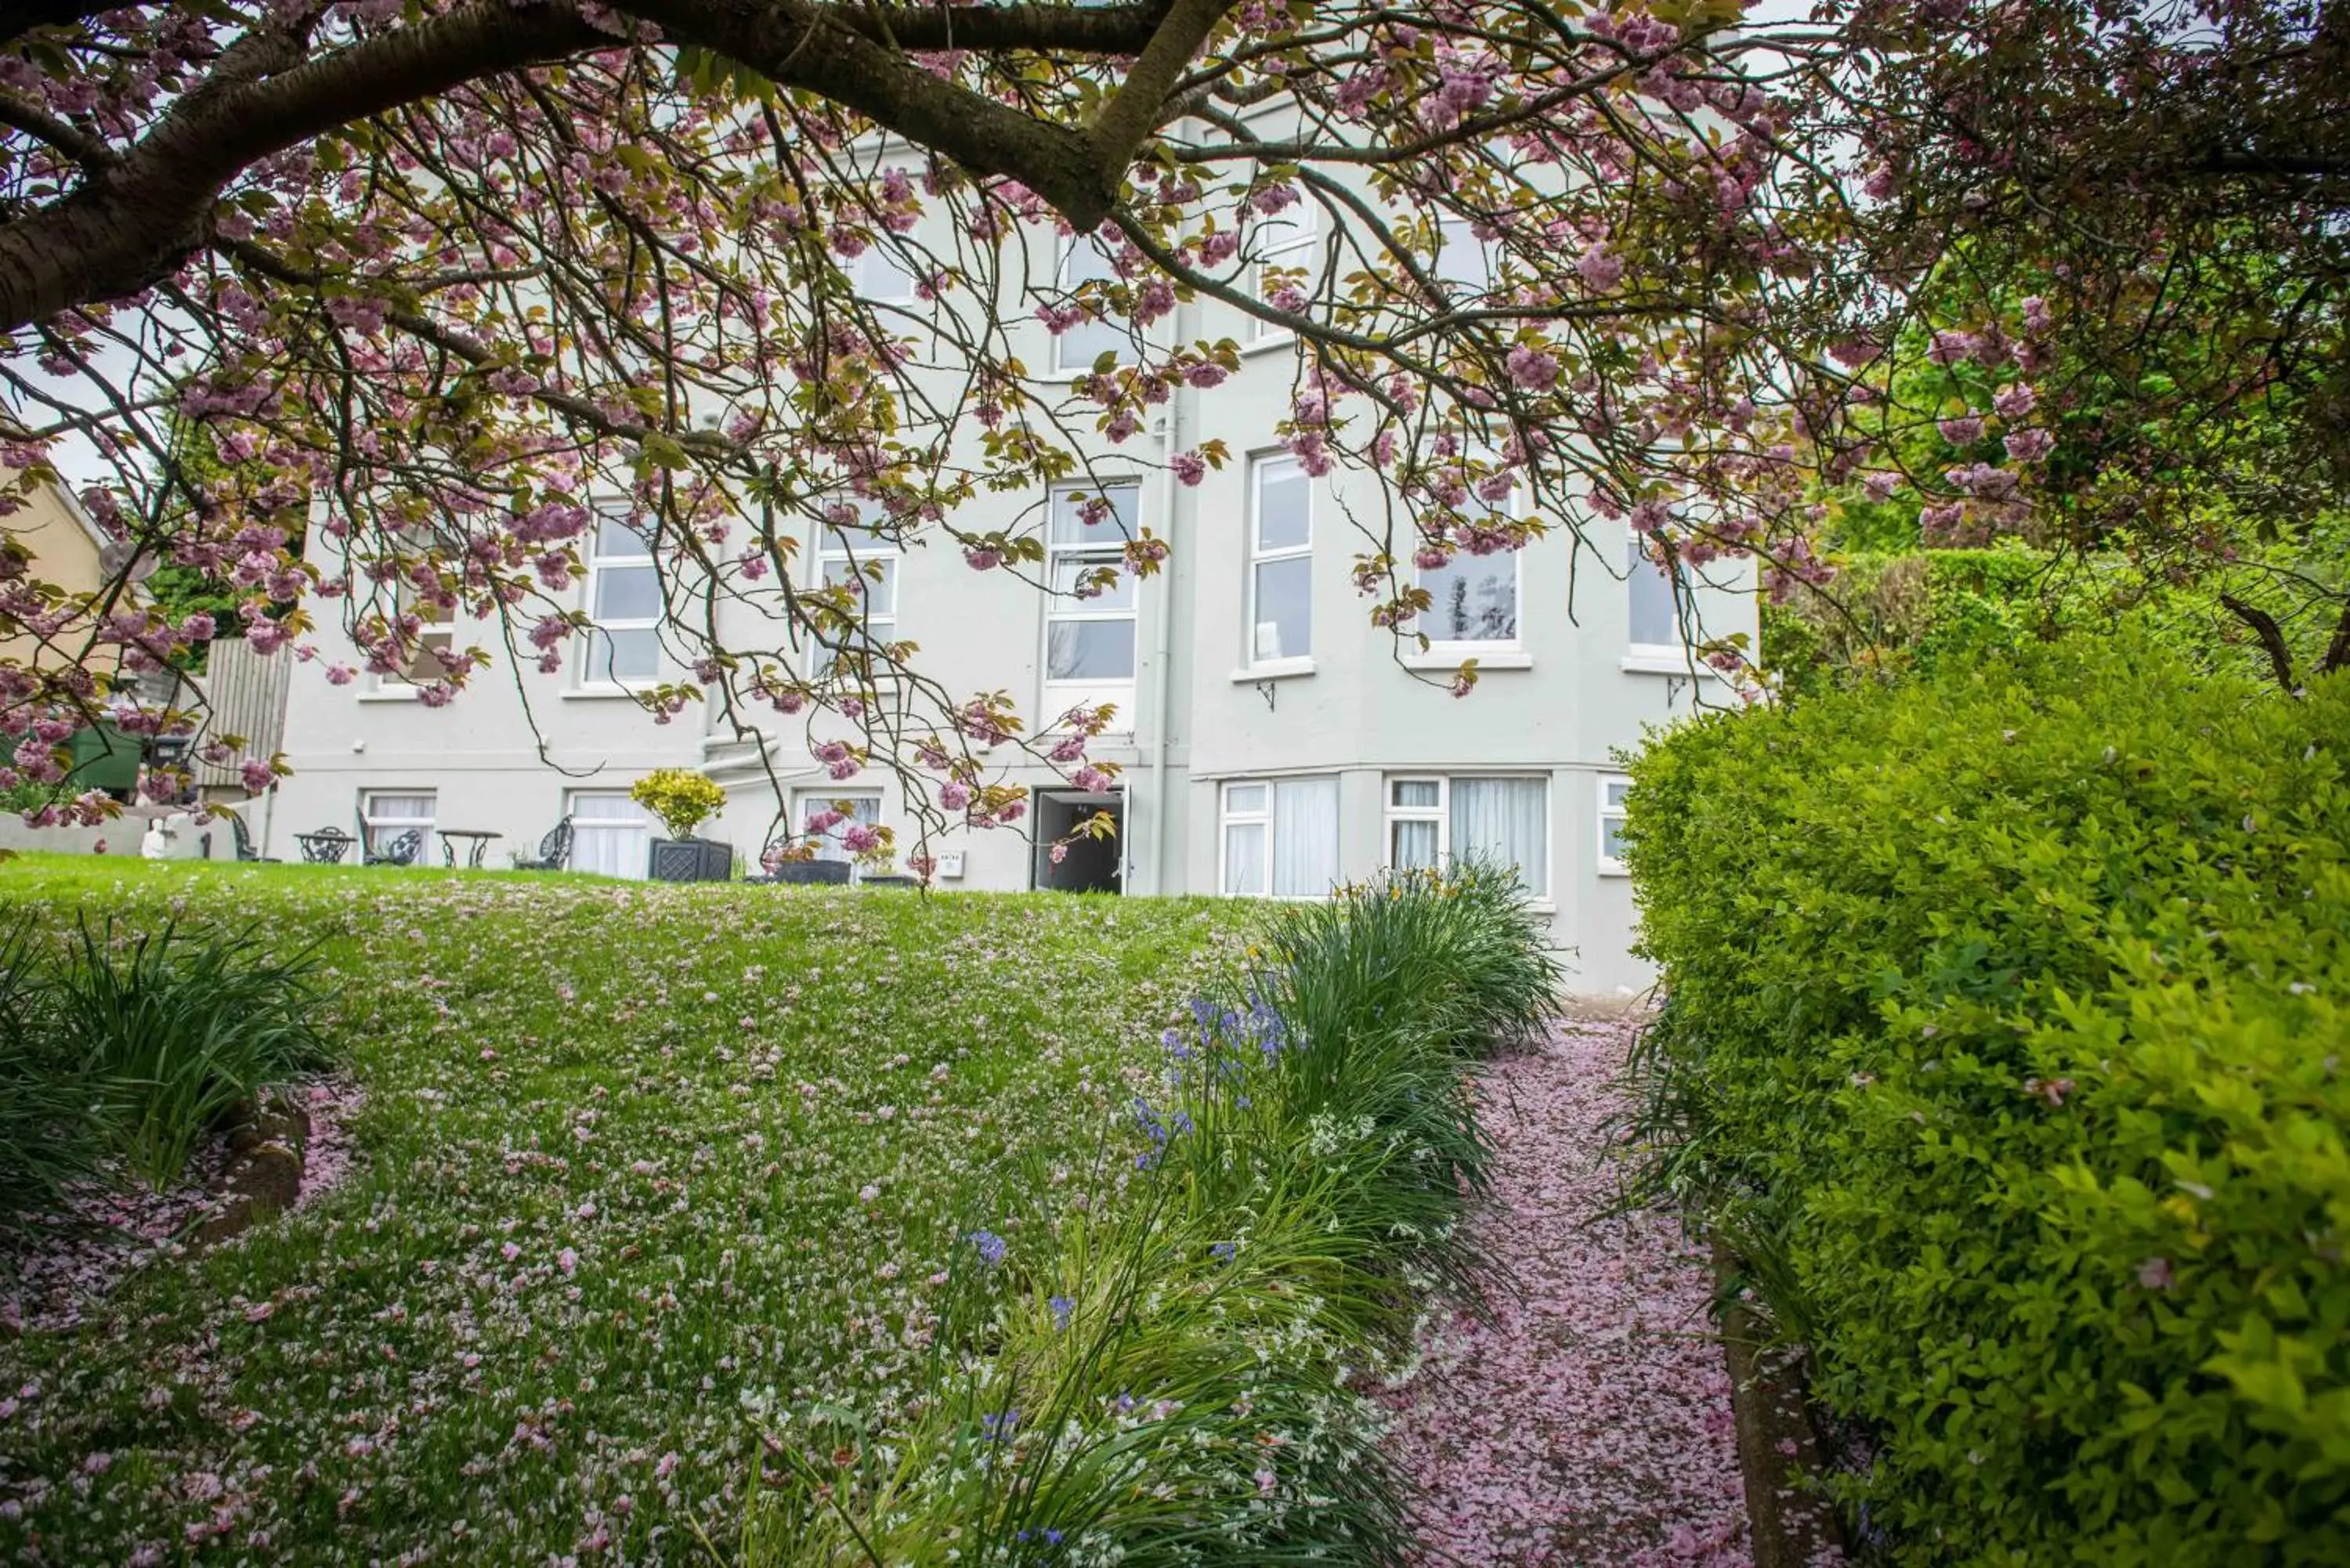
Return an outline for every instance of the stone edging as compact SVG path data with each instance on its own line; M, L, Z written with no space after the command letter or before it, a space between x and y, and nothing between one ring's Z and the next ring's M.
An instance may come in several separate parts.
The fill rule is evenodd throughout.
M214 1210L192 1232L191 1241L199 1247L215 1245L243 1232L256 1221L291 1209L301 1192L305 1152L312 1127L307 1112L290 1096L274 1093L256 1102L246 1102L233 1113L228 1135L229 1157L222 1175L223 1195Z

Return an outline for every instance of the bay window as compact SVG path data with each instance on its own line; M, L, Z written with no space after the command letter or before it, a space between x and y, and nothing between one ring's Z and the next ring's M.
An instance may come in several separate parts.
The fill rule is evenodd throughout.
M845 587L857 597L858 623L855 627L827 633L851 652L869 652L896 641L896 593L899 556L894 544L863 525L826 525L820 537L818 561L820 578L825 587ZM812 674L827 673L836 659L835 649L825 641L817 641L811 659Z
M1251 288L1255 296L1278 308L1297 303L1277 297L1293 288L1309 296L1315 290L1316 269L1315 252L1319 243L1315 204L1303 190L1293 188L1295 199L1276 213L1258 215L1254 226L1255 247ZM1252 317L1252 335L1260 339L1287 335L1288 327Z
M1627 565L1628 636L1632 655L1684 663L1687 658L1681 611L1676 576L1664 564L1651 557L1645 547L1646 541L1637 534L1631 538ZM1685 588L1687 578L1680 578L1679 585Z

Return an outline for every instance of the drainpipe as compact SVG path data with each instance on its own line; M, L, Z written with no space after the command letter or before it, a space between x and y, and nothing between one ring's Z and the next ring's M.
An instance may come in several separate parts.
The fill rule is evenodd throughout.
M1162 467L1157 480L1159 493L1157 510L1170 553L1169 567L1162 573L1153 643L1153 729L1150 763L1152 785L1151 837L1151 891L1165 896L1166 839L1169 807L1166 766L1170 726L1169 703L1171 624L1174 606L1174 575L1182 558L1175 545L1174 509L1177 489L1170 460L1181 449L1182 409L1191 390L1180 384L1170 399L1163 424ZM1180 307L1171 325L1179 329L1187 312Z

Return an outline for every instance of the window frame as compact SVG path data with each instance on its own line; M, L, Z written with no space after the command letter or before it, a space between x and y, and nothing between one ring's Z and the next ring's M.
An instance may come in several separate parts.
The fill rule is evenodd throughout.
M1446 774L1399 773L1382 774L1382 869L1396 871L1394 827L1399 822L1435 820L1438 830L1437 869L1441 870L1451 863L1454 852L1451 821L1454 784L1462 780L1537 782L1543 786L1542 836L1539 861L1543 887L1539 892L1528 888L1528 897L1536 907L1555 909L1556 868L1555 863L1556 836L1553 817L1555 778L1548 773L1501 769L1490 771L1473 770ZM1394 800L1398 784L1433 783L1438 785L1438 801L1434 807L1399 806Z
M423 624L416 651L404 670L389 673L369 670L365 696L398 700L414 700L422 689L446 675L446 666L440 656L453 653L456 618L454 608L418 603L416 587L402 576L390 580L393 618L414 612ZM433 542L427 536L411 541L421 550L431 550ZM423 672L426 659L433 661L433 673Z
M1434 869L1442 870L1450 854L1449 778L1441 774L1398 774L1384 775L1382 804L1382 867L1391 872L1399 869L1395 829L1399 824L1433 822L1438 831ZM1430 806L1399 805L1396 798L1400 785L1431 784L1437 787L1437 801Z
M1142 487L1139 480L1120 479L1090 483L1056 484L1048 488L1045 532L1046 598L1043 618L1045 644L1039 669L1046 691L1089 692L1117 688L1130 692L1139 684L1141 649L1139 580L1126 578L1130 592L1128 602L1121 608L1096 608L1098 599L1078 599L1057 589L1057 581L1064 561L1123 566L1124 545L1139 535ZM1129 622L1133 628L1128 673L1117 677L1055 677L1051 671L1053 629L1057 623L1088 622ZM1121 490L1131 497L1125 508L1112 508L1128 522L1128 530L1118 534L1113 544L1088 541L1066 545L1055 540L1057 515L1065 496L1108 495ZM1130 701L1121 707L1131 717Z
M1524 557L1531 542L1506 552L1511 558L1513 617L1513 634L1506 639L1464 639L1430 636L1426 659L1451 662L1497 653L1513 654L1524 651ZM1509 501L1497 507L1488 502L1489 513L1515 519L1523 502L1524 485L1513 485ZM1414 566L1414 586L1425 587L1426 569ZM1456 551L1447 565L1448 571L1459 564L1466 552ZM1416 615L1410 628L1416 633L1425 631ZM1492 557L1468 556L1472 560L1488 560ZM1436 608L1431 596L1430 614Z
M835 803L847 800L870 800L873 804L873 818L851 817L878 829L886 826L886 792L871 785L829 789L809 785L792 791L789 838L803 841L809 836L806 825L810 804L829 810ZM822 842L813 859L848 864L852 883L861 882L865 870L855 854L847 850L838 838L837 826L821 836Z
M1055 273L1055 283L1065 298L1086 281L1117 282L1115 260L1095 243L1092 234L1073 234L1060 242ZM1130 333L1107 318L1099 318L1051 336L1052 376L1075 378L1092 374L1100 351L1078 363L1068 363L1064 351L1075 334L1097 327L1108 331L1120 341L1115 346L1118 364L1131 364L1134 346ZM1072 284L1069 268L1082 249L1093 254L1107 271L1107 276L1080 278Z
M1627 618L1626 659L1632 663L1665 664L1679 668L1686 667L1690 658L1688 628L1681 612L1685 596L1674 585L1688 590L1690 606L1694 608L1694 584L1678 571L1669 575L1648 556L1641 534L1627 529L1626 599ZM1660 643L1641 641L1634 634L1634 598L1639 592L1643 574L1660 582L1669 595L1676 641Z
M584 565L581 589L583 607L589 622L576 680L577 690L598 692L631 692L660 682L664 654L659 636L664 616L619 618L608 622L596 617L597 586L602 570L640 566L652 572L657 597L661 590L652 542L643 539L625 511L626 504L608 499L590 503L590 514L596 519ZM608 655L601 660L606 674L597 674L598 651L609 646L604 634L614 630L654 632L654 667L650 674L621 676L609 673L611 666ZM602 549L605 522L618 522L644 545L641 556L607 556Z
M358 815L361 830L359 853L362 860L377 851L379 833L388 839L411 828L423 829L414 864L426 865L437 841L438 786L363 786L359 793ZM373 802L380 797L421 797L430 801L428 814L421 817L380 815L372 810Z
M1301 269L1306 275L1309 297L1316 292L1311 258L1301 264L1286 259L1299 253L1307 252L1323 242L1318 205L1302 182L1290 185L1298 201L1276 213L1257 213L1254 222L1259 228L1270 223L1287 222L1296 229L1295 236L1272 245L1255 247L1249 265L1248 292L1251 297L1269 305L1263 275L1269 265L1284 270ZM1295 335L1292 328L1250 315L1252 344L1290 340ZM1300 220L1290 219L1293 213L1302 215Z
M1628 867L1620 857L1610 854L1608 848L1608 826L1611 820L1620 823L1626 815L1621 801L1610 803L1609 791L1618 785L1628 791L1633 782L1628 775L1618 774L1603 774L1596 776L1596 864L1600 875L1617 877L1629 876Z
M860 522L847 526L863 535L868 547L861 551L847 546L850 544L842 526L826 523L819 525L816 560L819 583L830 587L834 566L855 572L859 578L858 601L863 607L858 625L868 645L876 648L898 640L899 597L902 586L903 552L898 543L875 534L870 522L871 504L859 503ZM890 607L887 616L875 616L869 608L872 580L862 568L875 564L884 568ZM810 680L829 676L837 659L835 651L820 640L811 638ZM886 627L887 635L876 636L872 629L877 622Z
M1223 780L1218 784L1217 882L1220 897L1258 898L1288 902L1313 902L1330 897L1343 879L1345 788L1338 774L1329 773ZM1277 792L1283 784L1327 784L1331 790L1334 875L1332 888L1317 893L1280 893L1274 891L1276 861ZM1231 888L1230 836L1233 826L1262 828L1263 886L1256 890ZM1231 805L1231 794L1237 789L1263 789L1263 802L1261 811L1234 813Z
M1249 516L1247 522L1243 633L1243 669L1259 673L1308 672L1314 668L1313 627L1313 570L1315 500L1313 480L1295 456L1279 451L1255 454L1250 460ZM1306 647L1301 653L1285 650L1277 657L1264 657L1258 647L1260 569L1265 565L1300 559L1307 562ZM1264 491L1268 472L1285 466L1305 485L1305 532L1303 543L1268 549L1263 545Z

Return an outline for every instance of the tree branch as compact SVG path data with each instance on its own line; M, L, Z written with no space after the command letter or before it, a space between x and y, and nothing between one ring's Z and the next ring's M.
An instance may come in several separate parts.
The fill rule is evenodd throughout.
M2350 599L2346 599L2326 649L2318 666L2318 673L2329 673L2350 667Z
M75 23L113 8L109 5L79 0L18 0L15 3L0 5L0 43L10 42L37 28Z
M1144 140L1159 128L1170 96L1207 38L1237 0L1175 0L1136 62L1098 114L1092 128L1107 194L1113 199L1127 166Z
M483 0L411 26L393 29L259 79L209 79L177 102L149 135L64 200L0 227L0 332L9 332L78 306L134 294L167 275L204 240L219 191L253 162L338 126L481 77L556 58L610 39L589 26L568 0L520 9Z
M2291 655L2279 623L2270 613L2230 594L2223 593L2219 597L2222 607L2251 628L2266 655L2280 687L2289 694L2296 691Z
M583 18L574 0L521 5L480 0L305 59L306 44L293 33L252 32L231 46L210 77L177 101L139 142L99 166L68 195L0 227L0 335L85 304L126 297L159 282L207 242L218 194L252 163L337 128L484 78L619 44ZM1017 178L1085 230L1097 226L1116 197L1125 156L1107 157L1094 134L1041 120L936 76L906 52L953 47L1112 55L1139 51L1177 71L1230 0L1178 0L1179 23L1163 0L1097 8L1038 4L956 8L809 3L806 0L619 0L622 12L659 25L675 41L701 46L861 114L979 172ZM0 30L75 19L81 7L0 6ZM30 119L38 110L0 119L67 151L75 128ZM1138 95L1119 120L1148 121L1151 107Z

